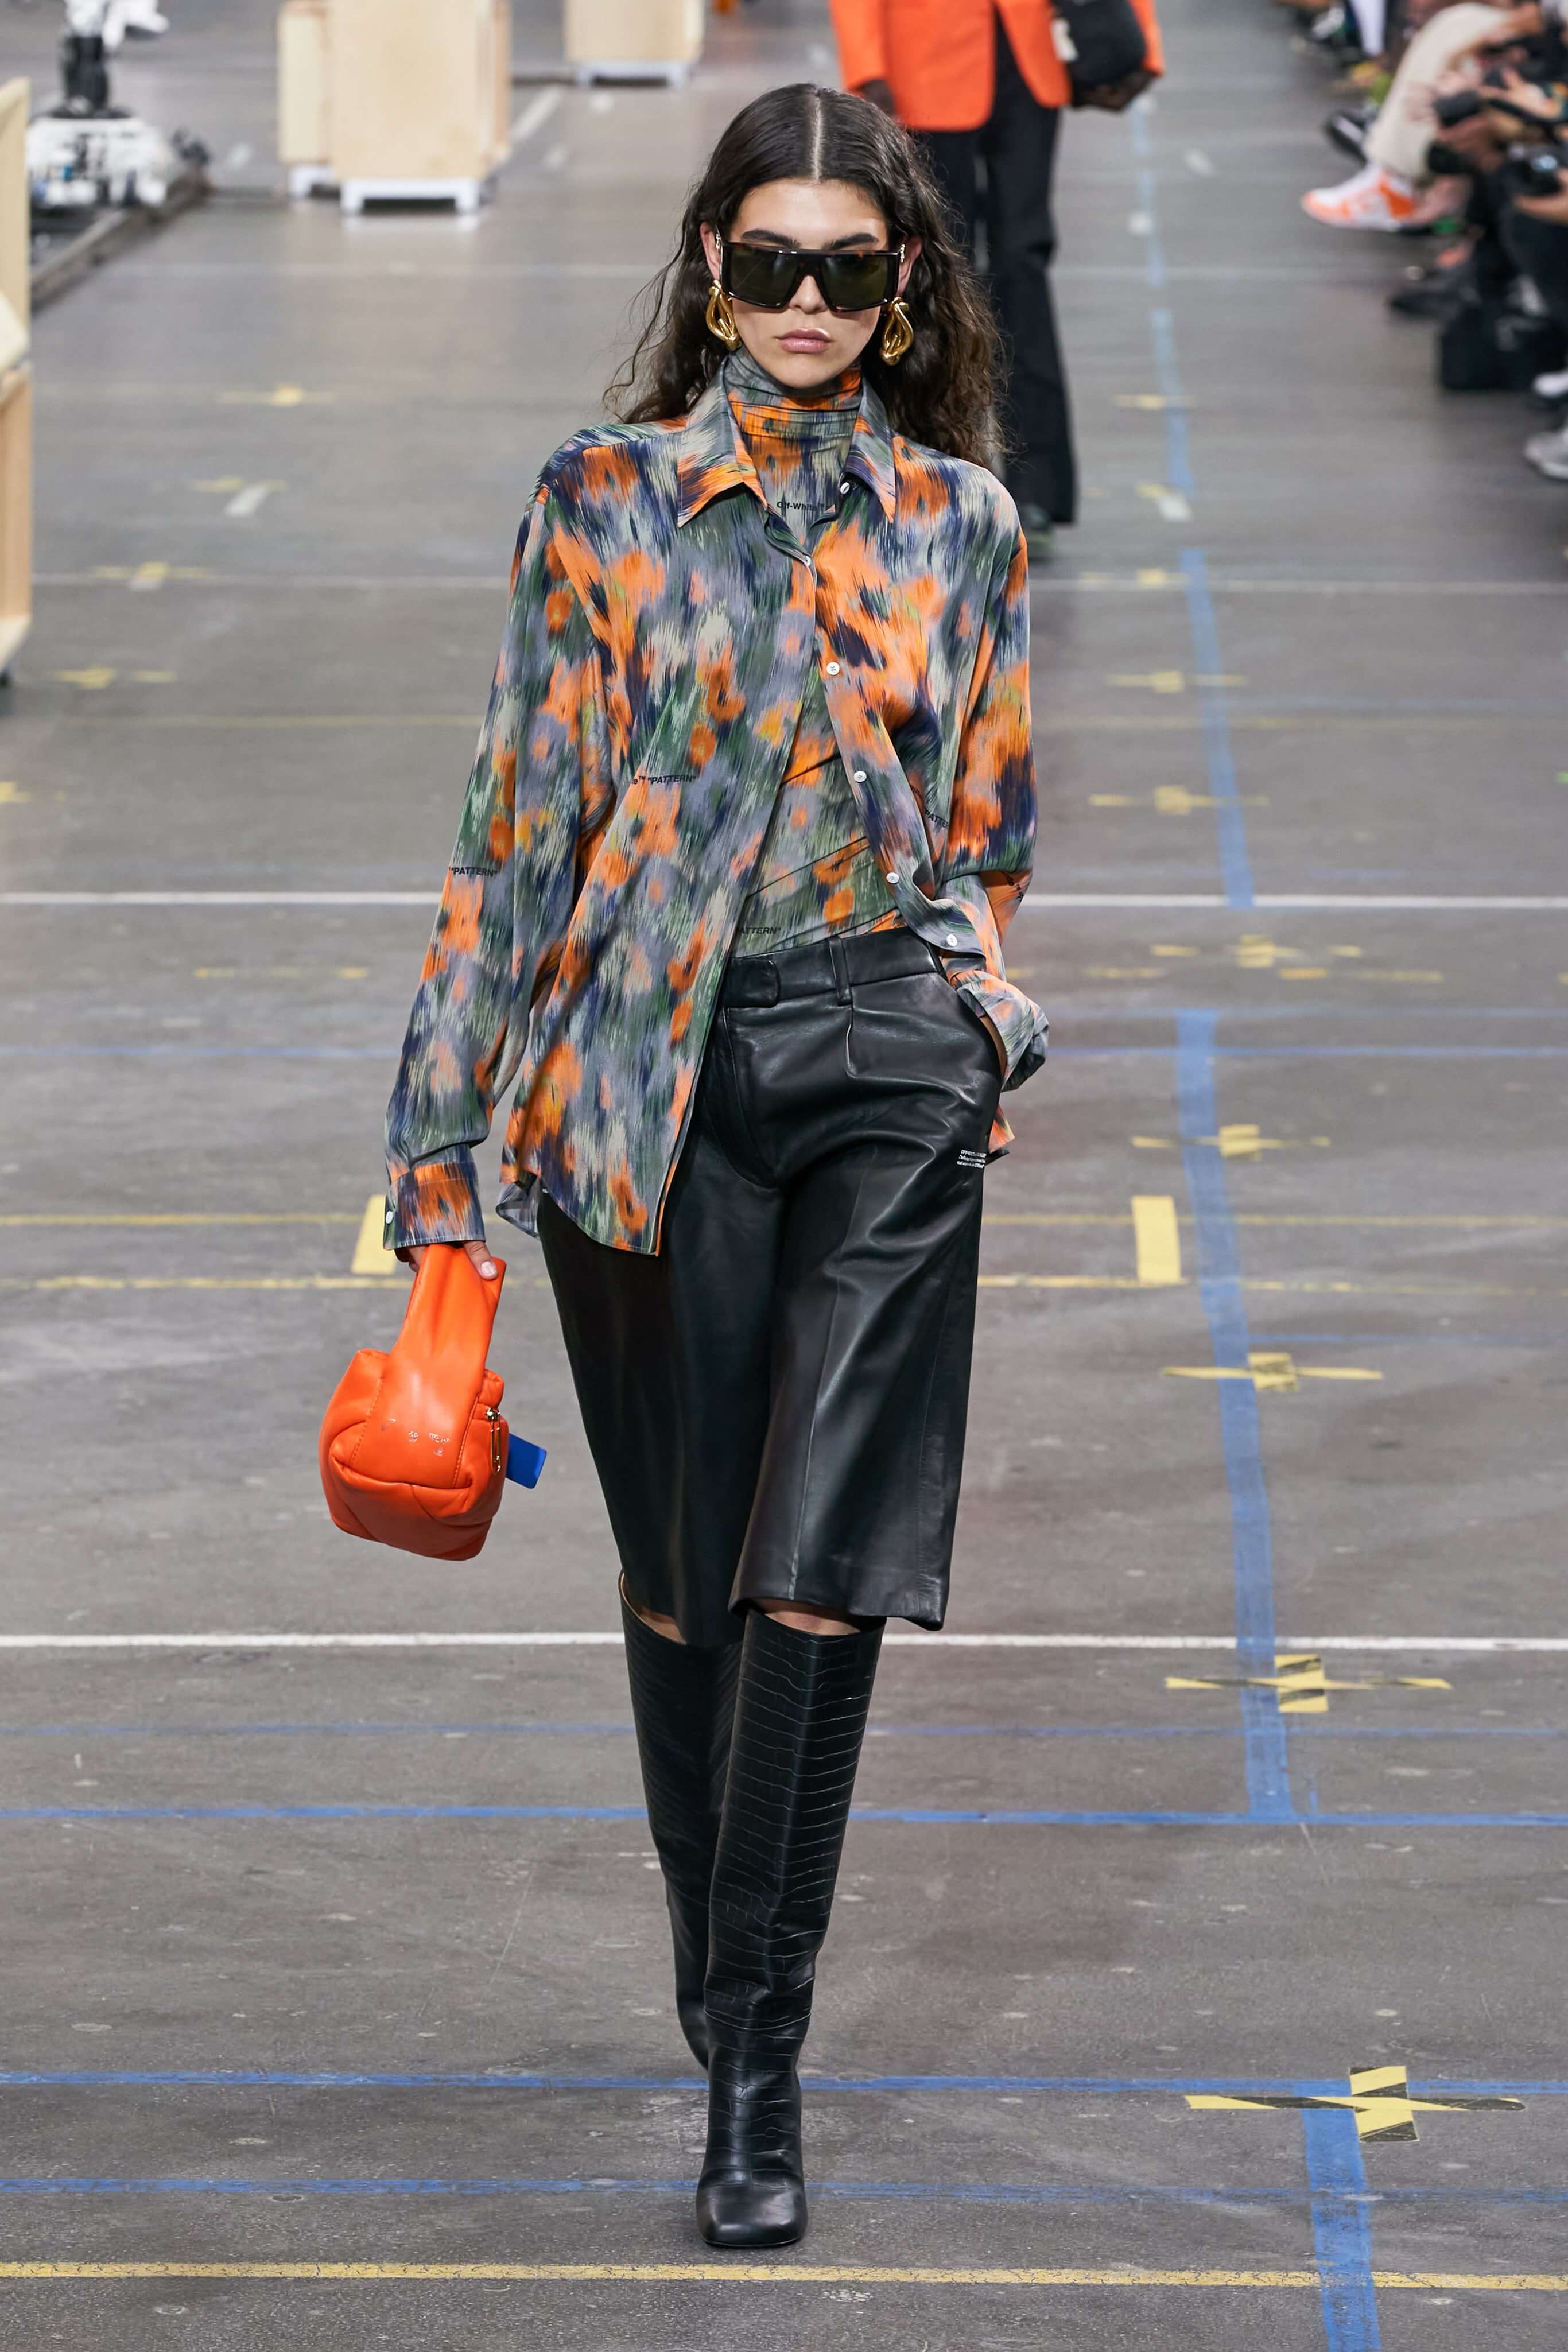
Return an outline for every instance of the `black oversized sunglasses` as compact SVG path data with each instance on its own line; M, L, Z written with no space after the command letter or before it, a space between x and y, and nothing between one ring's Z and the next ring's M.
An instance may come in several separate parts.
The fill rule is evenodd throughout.
M723 248L721 283L725 290L748 304L771 310L786 309L807 277L814 278L825 304L836 313L854 313L880 307L895 296L903 249L846 249L817 251L726 243Z

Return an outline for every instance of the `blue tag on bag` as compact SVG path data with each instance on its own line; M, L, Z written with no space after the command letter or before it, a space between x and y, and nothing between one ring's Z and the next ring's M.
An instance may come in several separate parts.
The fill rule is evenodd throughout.
M509 1434L506 1477L530 1489L537 1485L546 1458L546 1450L514 1434Z

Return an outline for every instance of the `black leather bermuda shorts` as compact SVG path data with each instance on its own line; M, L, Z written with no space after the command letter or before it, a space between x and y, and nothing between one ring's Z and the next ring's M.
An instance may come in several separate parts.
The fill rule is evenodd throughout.
M620 1252L590 1239L546 1198L538 1226L587 1433L633 1604L674 1617L688 1643L711 1646L740 1637L746 1603L765 1598L938 1628L944 1615L964 1439L976 1295L983 1172L1002 1076L994 1037L914 934L901 928L731 960L655 1257Z

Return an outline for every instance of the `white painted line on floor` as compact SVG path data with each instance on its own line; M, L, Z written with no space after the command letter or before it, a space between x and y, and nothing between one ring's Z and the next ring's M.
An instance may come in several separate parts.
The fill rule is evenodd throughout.
M562 92L558 88L539 92L521 110L510 126L510 135L513 147L521 145L537 132L561 105Z
M203 1651L512 1649L618 1646L624 1638L619 1631L584 1631L329 1633L229 1632L146 1633L0 1633L0 1653ZM948 1648L1081 1651L1232 1651L1235 1634L1006 1633L889 1633L883 1643L928 1649ZM1322 1635L1280 1634L1276 1648L1291 1652L1493 1654L1568 1654L1568 1637Z
M1251 908L1231 908L1235 913L1271 911L1365 912L1486 911L1494 913L1568 912L1568 897L1422 895L1257 894ZM1221 893L1152 895L1031 892L1021 903L1024 909L1227 908L1229 903Z
M49 908L116 906L162 908L185 906L312 907L330 906L386 908L407 907L434 908L439 894L428 890L399 892L287 892L194 891L155 892L76 892L19 891L0 893L0 905Z
M1255 903L1259 909L1331 911L1490 911L1509 913L1527 911L1568 911L1568 896L1537 897L1510 896L1414 896L1284 895L1258 895Z

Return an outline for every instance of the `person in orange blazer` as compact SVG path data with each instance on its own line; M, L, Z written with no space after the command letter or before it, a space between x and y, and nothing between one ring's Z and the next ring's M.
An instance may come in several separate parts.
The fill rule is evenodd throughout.
M915 131L973 247L984 224L990 289L1008 349L1008 478L1034 561L1049 558L1056 527L1076 520L1077 476L1068 394L1047 271L1057 242L1052 208L1052 181L1059 113L1072 100L1049 0L830 0L845 85L877 102ZM1131 0L1146 35L1146 67L1124 81L1091 92L1085 102L1119 112L1161 72L1163 61L1153 0ZM977 167L986 166L984 194Z

